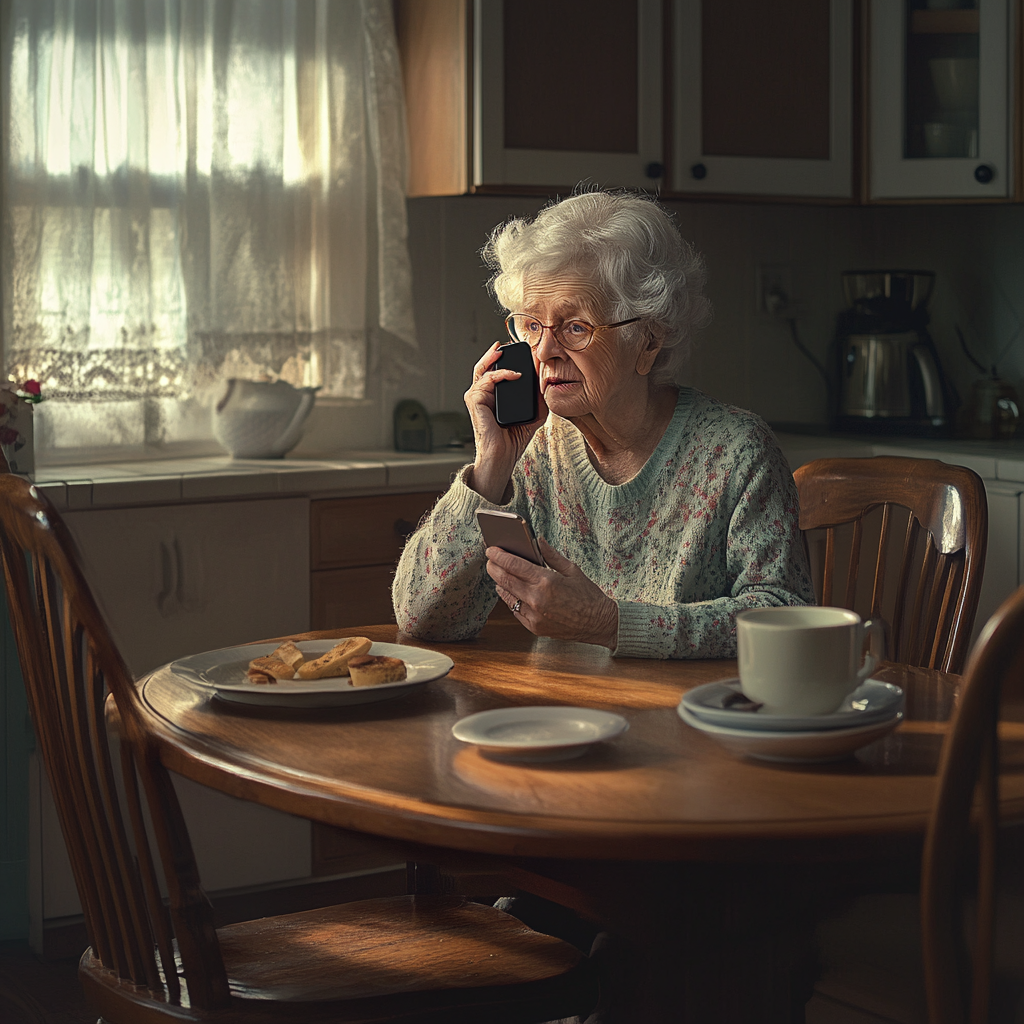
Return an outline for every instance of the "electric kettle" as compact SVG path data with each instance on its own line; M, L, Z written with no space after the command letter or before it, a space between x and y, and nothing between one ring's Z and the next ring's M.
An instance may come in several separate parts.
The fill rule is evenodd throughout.
M927 328L927 305L934 283L934 273L927 271L878 270L845 272L841 277L849 308L840 314L837 326L838 390L837 426L841 429L893 434L939 435L949 432L951 396Z

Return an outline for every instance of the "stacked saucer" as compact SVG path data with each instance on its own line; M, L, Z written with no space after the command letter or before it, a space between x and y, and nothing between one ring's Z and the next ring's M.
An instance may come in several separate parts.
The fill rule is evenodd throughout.
M677 710L683 721L710 736L738 755L779 762L823 762L843 759L894 729L903 718L903 690L897 686L870 678L845 698L843 704L831 714L807 716L774 714L744 700L738 678L697 686L682 697Z

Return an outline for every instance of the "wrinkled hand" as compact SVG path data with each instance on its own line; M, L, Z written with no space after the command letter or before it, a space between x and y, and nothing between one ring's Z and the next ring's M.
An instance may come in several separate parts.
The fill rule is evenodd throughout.
M502 380L516 380L522 375L510 369L492 370L492 366L499 357L499 342L495 342L474 366L472 385L463 397L473 425L476 455L471 481L473 489L495 504L505 504L505 492L515 467L532 438L547 417L547 409L542 397L538 399L538 418L532 422L504 428L497 423L495 416L495 385Z
M487 572L495 582L499 597L512 608L517 619L535 635L602 645L614 651L617 644L618 612L616 603L610 598L571 561L552 548L542 537L538 541L548 568L539 566L497 547L486 548ZM513 608L519 601L518 612Z

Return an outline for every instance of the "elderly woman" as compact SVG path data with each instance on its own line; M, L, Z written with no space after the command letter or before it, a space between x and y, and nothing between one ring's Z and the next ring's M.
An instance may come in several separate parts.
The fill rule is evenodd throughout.
M478 361L465 399L475 431L476 456L406 545L392 589L397 623L413 636L442 641L470 638L480 630L498 598L507 603L520 623L537 635L603 645L618 657L711 658L735 656L735 613L749 607L811 603L813 595L798 523L797 498L791 474L770 430L758 417L673 382L674 358L709 316L702 261L679 235L669 215L653 199L591 191L554 203L529 222L516 219L496 229L482 251L512 339L530 343L540 382L539 416L533 423L504 428L495 419L495 386L520 374L493 366L499 355L497 342ZM524 515L538 535L546 566L538 566L497 547L485 548L473 513L479 509L502 509Z

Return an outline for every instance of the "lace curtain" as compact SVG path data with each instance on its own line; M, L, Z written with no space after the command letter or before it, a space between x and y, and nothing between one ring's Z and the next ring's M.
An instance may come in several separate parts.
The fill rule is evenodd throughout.
M209 407L229 375L321 387L320 396L362 398L370 348L381 330L414 346L404 200L404 122L399 65L389 0L8 0L9 20L4 27L4 153L3 334L6 373L15 380L39 379L46 397L38 443L50 450L113 445L173 450L176 443L209 437Z

